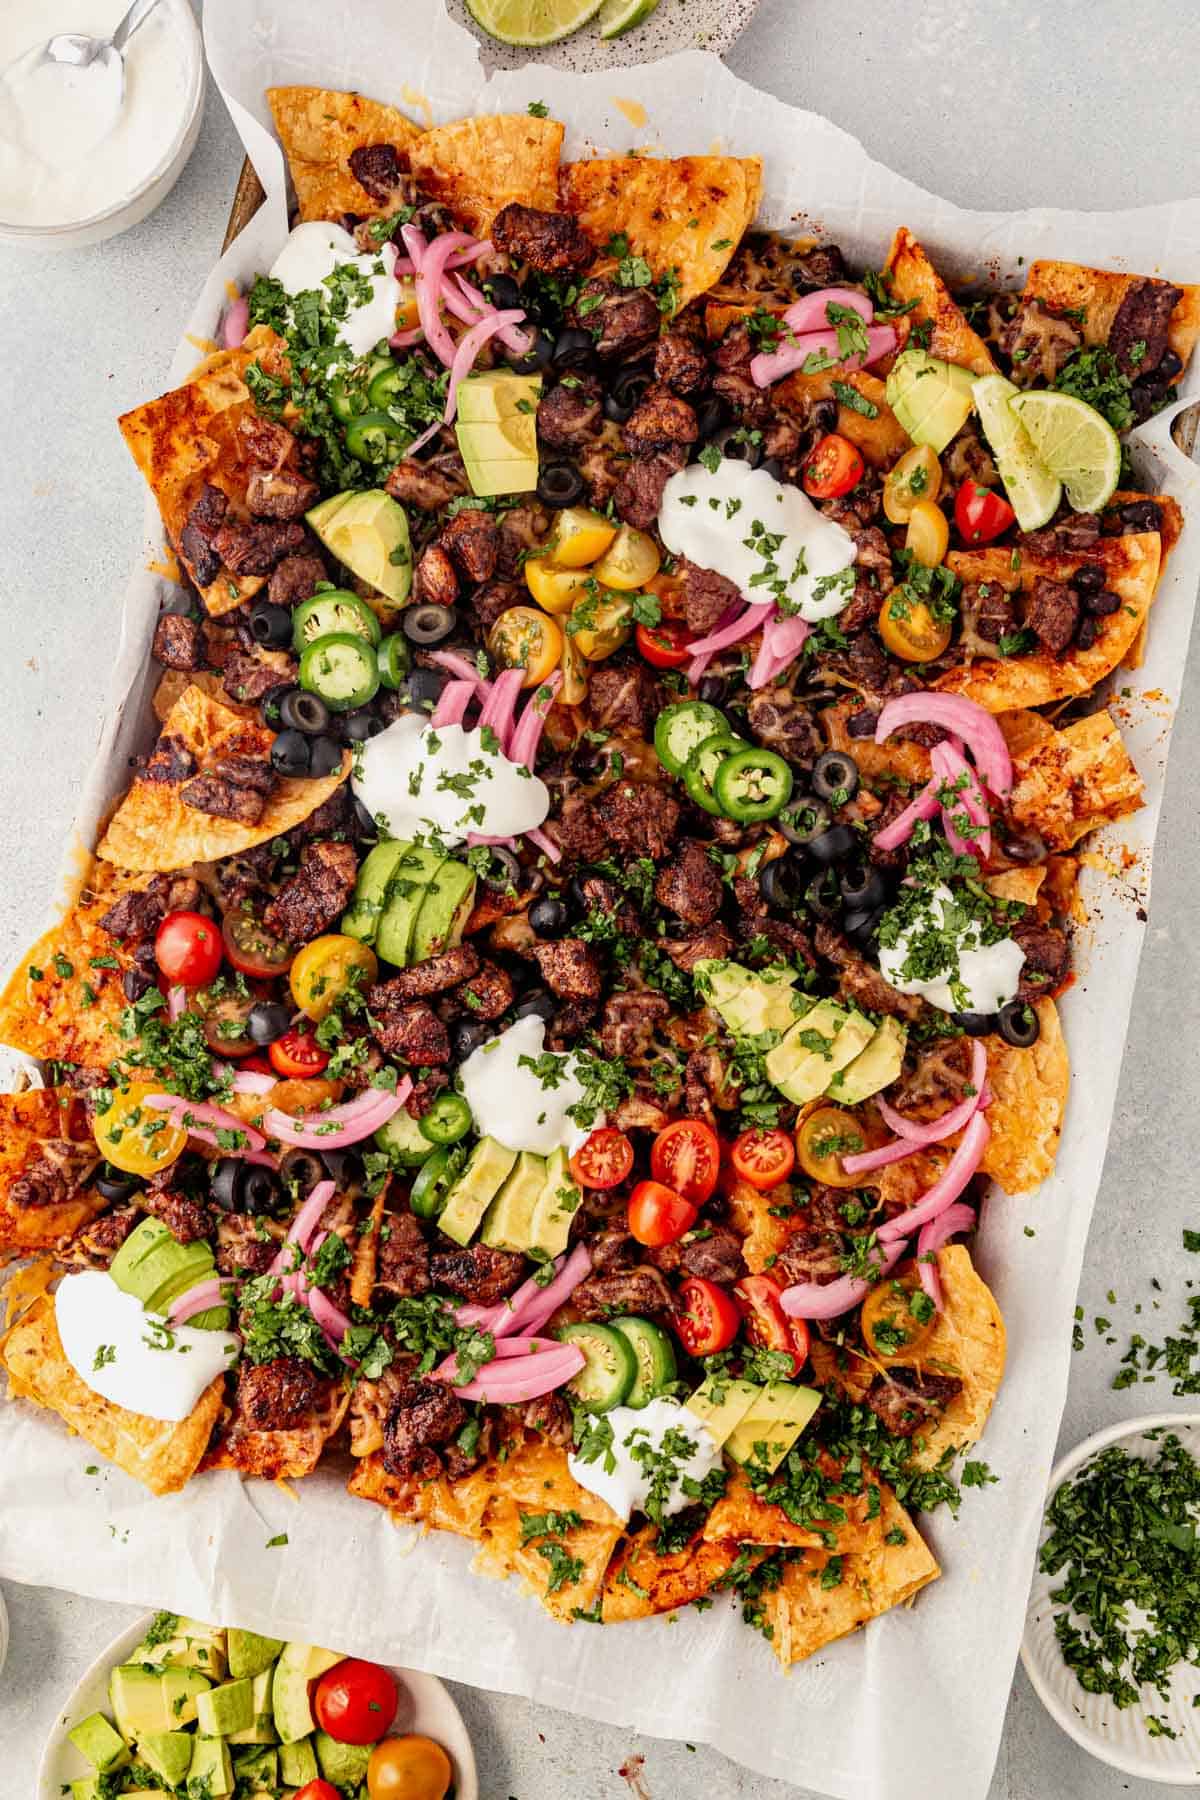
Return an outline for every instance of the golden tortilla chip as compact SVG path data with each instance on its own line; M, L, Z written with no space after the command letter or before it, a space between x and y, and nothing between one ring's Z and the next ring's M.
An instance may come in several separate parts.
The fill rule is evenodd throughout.
M604 1624L632 1621L676 1610L704 1597L727 1575L744 1551L738 1542L710 1542L701 1537L677 1553L662 1555L653 1548L658 1536L658 1526L650 1523L620 1542L604 1576L601 1617Z
M967 368L979 375L995 373L996 366L985 343L970 327L922 246L906 226L897 229L885 266L893 299L902 304L914 300L918 303L907 317L911 325L929 323L932 327L927 347L932 355Z
M108 1202L85 1184L101 1159L83 1104L69 1088L57 1089L31 1089L21 1094L0 1094L0 1263L7 1257L57 1247L106 1208ZM41 1177L51 1197L48 1204L39 1202L35 1188L21 1205L22 1188L13 1189L23 1177Z
M784 410L794 411L801 422L810 418L813 401L835 398L834 383L854 389L874 409L870 417L837 399L837 421L834 429L857 447L867 463L874 468L887 471L911 445L911 439L886 401L884 381L866 371L848 371L835 368L813 374L793 373L777 384L772 392L775 400Z
M122 891L146 885L96 864L76 903L25 953L0 994L0 1043L33 1057L93 1067L107 1066L119 1049L116 1027L127 1002L122 986L123 974L132 964L132 956L99 923Z
M1046 880L1041 900L1051 914L1057 914L1078 924L1088 924L1088 913L1079 891L1080 860L1072 856L1052 855L1045 861Z
M856 697L823 708L818 718L829 747L852 754L863 778L868 782L895 776L915 786L922 786L931 778L930 751L917 743L894 736L877 745L872 738L851 738L847 728L848 718L862 710L861 700Z
M978 658L939 677L934 687L965 696L994 714L1047 704L1052 701L1089 692L1119 665L1130 648L1150 608L1161 566L1161 539L1157 532L1101 539L1086 555L1046 555L1023 552L1019 570L1012 569L1009 549L992 546L949 553L945 561L964 583L996 583L1008 592L1031 589L1041 576L1066 583L1080 566L1099 565L1107 586L1121 597L1122 607L1100 622L1102 631L1090 649L1074 647L1057 659L1041 648L1011 658Z
M1115 722L1106 711L1089 715L1053 732L1050 739L1015 759L1011 811L1017 822L1036 831L1052 850L1069 850L1090 830L1139 810L1142 804L1142 781L1127 752Z
M1034 1003L1041 1027L1038 1041L1028 1050L1015 1049L997 1035L987 1036L988 1084L994 1096L986 1115L992 1133L980 1165L982 1172L993 1177L1009 1195L1031 1192L1054 1171L1070 1081L1069 1057L1055 1002L1047 997Z
M1077 310L1080 329L1088 346L1105 344L1120 306L1128 291L1150 278L1051 260L1037 260L1029 267L1023 296L1039 299L1054 311ZM1200 334L1200 286L1183 286L1182 295L1172 311L1168 333L1169 346L1180 356L1185 369Z
M193 686L200 688L205 695L242 716L254 716L257 708L243 706L231 700L223 685L220 671L204 670L191 672L166 670L157 685L152 701L152 710L160 725L164 724L170 713L188 687Z
M154 760L146 772L139 773L110 822L97 850L98 856L124 868L141 871L170 871L232 855L293 829L324 803L350 773L351 755L344 751L341 771L318 779L281 779L256 823L218 817L185 805L181 795L188 781L146 778L154 772ZM187 749L200 773L222 756L267 757L276 734L256 720L217 701L193 684L184 692L164 722L158 750Z
M243 376L247 366L261 356L269 363L282 349L281 339L261 325L250 332L241 348L217 353L199 365L181 386L123 415L118 422L128 448L157 501L166 532L177 555L202 594L209 614L216 617L235 609L264 586L265 576L236 576L224 567L207 588L198 583L196 567L183 549L182 534L192 511L207 484L222 489L230 502L230 517L243 518L247 476L236 430L239 419L255 411Z
M1035 906L1046 876L1046 870L1044 864L1032 867L1017 867L984 879L984 884L991 894L1006 901L1014 901L1027 906Z
M183 1489L200 1463L222 1406L224 1376L216 1376L187 1419L178 1423L159 1421L129 1411L93 1392L74 1371L65 1356L57 1328L53 1300L43 1294L0 1340L0 1363L9 1374L11 1396L30 1399L55 1412L102 1455L159 1495Z
M358 182L348 162L353 151L384 144L395 149L404 166L410 146L421 136L420 128L395 109L355 93L302 86L267 88L266 95L295 188L300 220L340 220L345 213L371 218L388 210Z
M607 1525L621 1525L618 1516L604 1500L576 1482L569 1469L566 1450L553 1444L535 1432L528 1432L524 1442L508 1440L509 1453L504 1460L494 1459L488 1464L495 1494L512 1501L527 1511L575 1511L586 1521Z
M1158 507L1160 515L1161 557L1160 580L1183 529L1183 512L1172 496L1165 494L1144 494L1135 490L1116 490L1108 505L1112 507L1148 499ZM1150 620L1148 616L1143 621L1123 661L1123 666L1132 670L1140 668L1144 661Z
M1053 724L1041 714L1026 709L997 714L997 721L1011 755L1015 758L1051 738L1054 732Z
M409 168L423 192L448 206L465 227L480 237L486 236L496 215L508 204L517 202L546 211L557 209L557 174L564 128L558 121L525 115L490 115L468 118L421 133L409 148Z
M560 175L561 204L577 218L602 253L612 237L624 234L634 255L643 257L656 277L674 273L679 283L675 298L677 311L718 282L757 210L762 178L761 159L695 156L671 160L655 158L611 158L565 165Z
M492 1476L486 1465L452 1482L443 1476L425 1482L416 1477L395 1477L388 1472L379 1453L371 1453L359 1462L348 1484L348 1492L386 1507L396 1522L424 1526L473 1539L481 1538L485 1513L496 1497Z
M869 1519L869 1498L865 1487L862 1493L829 1496L828 1524L820 1529L816 1524L800 1525L790 1520L780 1506L756 1494L743 1470L732 1471L723 1494L706 1518L702 1532L705 1541L731 1541L759 1546L834 1549L839 1553L860 1550L878 1533L878 1519ZM828 1463L825 1472L832 1478L837 1470L831 1459L822 1459Z
M562 1530L553 1529L557 1522L550 1518L551 1531L538 1534L535 1527L551 1509L541 1506L536 1514L508 1499L497 1499L488 1508L481 1547L472 1564L473 1570L499 1580L518 1575L552 1617L571 1624L577 1611L588 1611L594 1604L611 1557L621 1533L620 1526L585 1521Z
M217 1437L201 1465L202 1472L218 1469L234 1469L244 1476L273 1480L302 1479L314 1471L328 1443L340 1429L349 1404L349 1393L341 1380L324 1382L324 1392L304 1424L282 1429L245 1429L240 1423L235 1412L225 1419Z

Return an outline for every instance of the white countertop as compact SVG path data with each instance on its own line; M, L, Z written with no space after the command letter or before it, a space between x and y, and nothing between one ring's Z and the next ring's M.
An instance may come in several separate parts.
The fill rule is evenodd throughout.
M220 102L210 95L199 148L178 187L159 213L124 238L58 259L0 250L0 406L4 443L0 504L0 597L7 640L0 802L7 856L0 906L0 967L39 931L102 713L122 590L140 534L144 490L115 429L115 414L147 397L166 370L192 297L220 246L241 154ZM742 77L848 127L882 160L949 199L979 206L1123 206L1165 201L1194 191L1200 164L1200 114L1183 78L1200 67L1200 10L1175 0L929 0L925 1L767 0L728 60ZM1200 708L1189 703L1179 718L1161 831L1155 889L1114 1129L1081 1287L1085 1346L1075 1359L1060 1449L1131 1413L1178 1406L1165 1383L1114 1394L1110 1381L1132 1329L1160 1339L1184 1315L1189 1260L1179 1247L1182 1226L1200 1227L1195 1171L1200 1158L1200 1035L1200 969L1194 884L1200 864ZM646 1739L518 1700L456 1689L476 1743L485 1800L607 1800L629 1793L630 1756L642 1755L649 1800L804 1800L805 1790L746 1774L712 1752ZM0 1684L0 1791L27 1800L46 1730L81 1670L132 1615L128 1608L8 1585L13 1640ZM1147 1800L1155 1790L1093 1763L1048 1720L1018 1672L990 1800ZM1113 1346L1092 1328L1096 1314L1112 1319Z

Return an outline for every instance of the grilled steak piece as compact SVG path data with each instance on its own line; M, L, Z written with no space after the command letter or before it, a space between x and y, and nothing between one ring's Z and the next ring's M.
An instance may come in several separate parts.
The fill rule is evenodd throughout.
M684 840L674 859L661 870L655 882L655 897L659 904L676 915L686 926L706 926L716 918L722 905L723 887L721 875L704 846L693 840Z
M293 607L312 597L318 583L329 578L321 557L309 551L283 557L273 571L268 581L267 596L272 604Z
M181 1191L170 1187L156 1188L151 1184L139 1197L143 1209L165 1224L178 1242L184 1244L211 1237L215 1227L213 1212L204 1203Z
M622 429L623 442L635 455L643 457L678 446L689 447L697 441L699 430L695 411L689 403L663 384L650 387Z
M235 1213L221 1213L216 1222L216 1265L220 1274L233 1277L242 1274L256 1275L265 1273L278 1253L283 1234L281 1226L275 1226L258 1216Z
M669 789L652 783L618 782L604 792L596 803L597 814L606 832L620 849L634 856L648 856L656 861L662 860L675 836L682 813L681 806Z
M13 1207L23 1210L35 1210L60 1203L70 1198L84 1183L100 1160L94 1145L76 1143L70 1140L47 1139L38 1142L21 1172L10 1183L7 1198Z
M713 1225L694 1236L690 1235L650 1253L652 1262L663 1272L688 1277L698 1277L729 1285L736 1282L746 1271L740 1240L727 1226Z
M648 667L637 663L620 666L607 663L593 666L589 674L586 702L588 713L595 726L610 729L625 725L630 726L644 736L652 735L655 717L662 704L662 688Z
M1011 378L1016 385L1024 388L1039 382L1051 385L1072 354L1083 344L1083 334L1075 322L1052 312L1037 297L1022 297L998 338L999 347L1012 363Z
M396 1297L415 1297L425 1294L430 1288L430 1253L419 1224L411 1213L386 1213L384 1218L377 1248L375 1288Z
M676 445L651 457L634 460L621 477L613 493L613 504L621 519L639 530L650 530L657 521L666 484L686 463L687 453L683 446Z
M278 778L266 760L240 755L231 755L218 759L211 767L184 784L180 791L180 798L185 805L211 815L256 824L261 818L267 799L278 785Z
M611 281L597 277L586 280L569 315L572 324L590 332L596 340L596 353L603 358L619 356L623 359L632 359L656 342L661 324L661 315L656 298L647 289L633 290L621 288Z
M1075 590L1064 584L1041 576L1036 581L1025 602L1025 622L1052 656L1060 656L1067 650L1076 632L1080 618L1080 600Z
M465 1407L446 1383L427 1379L410 1379L403 1385L388 1414L383 1429L382 1461L390 1474L401 1477L414 1474L433 1477L442 1467L437 1448L446 1444L460 1431L468 1416Z
M438 542L449 554L454 565L469 583L481 583L490 580L495 573L500 550L500 532L494 521L485 513L469 507L458 513L444 525Z
M569 1000L590 1000L599 998L603 985L603 968L597 951L589 944L579 939L567 937L554 942L538 943L533 946L533 955L547 985L554 994Z
M458 599L459 585L457 573L448 552L438 544L430 544L423 552L417 564L415 575L415 596L417 600L452 607Z
M692 395L708 381L709 369L703 346L696 336L678 325L662 335L656 348L654 369L657 380L682 395Z
M283 1356L259 1364L243 1362L239 1368L235 1403L236 1424L248 1430L288 1430L304 1423L315 1405L321 1392L321 1380L312 1367L297 1357Z
M390 472L385 483L387 493L402 503L412 505L427 511L437 511L468 490L465 472L453 472L410 459L402 459Z
M480 968L480 957L471 945L465 944L433 956L372 987L367 998L371 1011L389 1011L409 1002L443 992L474 976Z
M429 1265L432 1284L436 1289L449 1291L474 1304L493 1305L513 1292L524 1278L525 1259L521 1253L490 1247L480 1242L466 1248L432 1253Z
M385 1052L420 1067L449 1063L451 1051L447 1027L426 1002L418 1001L410 1004L387 1008L378 1014L372 1013L372 1034Z
M584 270L595 258L594 247L574 216L566 213L544 211L518 203L510 203L501 209L492 223L491 236L496 247L543 274Z
M567 450L576 448L593 436L601 421L602 407L602 391L599 381L593 375L575 375L551 388L542 398L537 408L537 429L542 440L549 448Z
M151 652L154 659L168 668L188 672L204 669L207 662L207 650L200 621L183 615L170 613L161 616L155 628Z
M962 1382L957 1378L893 1366L888 1372L877 1376L866 1393L865 1403L894 1436L910 1437L945 1409L946 1405L962 1391Z
M605 1003L601 1031L601 1045L605 1057L630 1062L645 1058L652 1049L656 1027L670 1017L670 1006L663 995L647 991L614 992Z
M616 1269L592 1275L575 1290L572 1299L581 1316L587 1319L602 1319L615 1313L645 1315L670 1312L674 1304L671 1290L660 1271L650 1266L643 1265L627 1269Z
M349 155L348 162L351 172L358 183L378 205L384 206L402 183L404 173L397 150L389 143L357 146Z
M193 909L199 897L199 885L192 877L158 874L153 877L143 890L126 892L118 898L99 921L101 928L127 946L140 944L152 938L168 912Z
M1023 920L1013 926L1011 935L1024 951L1026 960L1021 972L1018 993L1019 1000L1030 1001L1053 994L1066 978L1070 965L1070 946L1065 933L1056 927L1037 924L1034 920Z
M292 944L306 943L330 928L346 908L352 896L357 875L357 855L350 844L330 840L307 844L302 852L298 872L284 883L275 899L265 910L264 919L268 929Z
M658 939L659 946L683 972L690 973L699 961L711 959L728 959L733 953L733 939L727 928L719 922L704 930L680 939Z
M222 672L222 687L229 698L242 705L255 705L274 689L285 687L296 680L299 669L295 659L281 652L270 652L271 662L252 652L232 650L227 655Z
M685 618L690 633L695 637L702 637L711 632L725 613L740 602L741 596L736 584L717 572L685 561L679 571L684 579Z
M213 548L223 564L236 576L269 575L284 557L295 554L306 547L308 540L304 527L293 520L278 521L264 520L251 523L230 522L223 525L213 541Z
M1122 373L1136 380L1157 369L1168 347L1168 333L1171 316L1183 293L1181 289L1163 281L1145 279L1131 286L1122 300L1109 331L1107 345Z
M247 509L257 518L283 521L299 519L315 502L321 493L318 484L295 471L285 469L280 471L255 470L249 477L246 498Z

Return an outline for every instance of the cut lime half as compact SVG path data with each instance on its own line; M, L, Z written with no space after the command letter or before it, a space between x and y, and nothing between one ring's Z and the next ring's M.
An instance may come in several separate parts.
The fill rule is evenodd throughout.
M1061 479L1071 506L1082 512L1096 512L1105 505L1120 482L1121 445L1114 429L1098 411L1072 394L1037 390L1021 394L1011 402L1045 467Z
M660 0L603 0L598 17L599 36L603 39L612 39L631 31L646 21L657 9Z
M571 35L596 16L603 0L467 0L468 10L477 24L490 35L504 44L523 47L541 47L555 43Z
M1042 464L1031 438L1009 403L1020 391L1002 375L996 374L977 379L972 388L972 400L1018 523L1023 532L1038 530L1052 518L1061 501L1062 487L1058 477Z

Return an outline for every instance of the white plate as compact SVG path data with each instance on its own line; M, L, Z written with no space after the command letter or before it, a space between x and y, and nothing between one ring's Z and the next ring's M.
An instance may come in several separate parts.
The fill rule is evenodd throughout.
M1061 1579L1037 1570L1034 1577L1020 1657L1037 1695L1062 1729L1092 1755L1131 1776L1174 1786L1200 1783L1200 1709L1193 1708L1193 1699L1200 1691L1200 1668L1180 1664L1171 1683L1170 1702L1165 1704L1153 1689L1143 1688L1143 1704L1121 1711L1108 1697L1086 1693L1063 1661L1055 1634L1049 1592ZM1058 1463L1050 1477L1048 1498L1100 1450L1119 1444L1132 1455L1149 1451L1143 1433L1166 1426L1200 1461L1200 1414L1157 1414L1129 1421L1096 1433ZM1145 1724L1147 1712L1165 1718L1178 1737L1150 1737ZM1044 1521L1038 1548L1049 1533Z
M46 1744L39 1772L37 1800L61 1800L64 1784L91 1773L90 1766L67 1738L68 1729L95 1711L108 1711L108 1680L111 1669L127 1658L144 1636L154 1615L148 1614L108 1646L84 1674L67 1701ZM392 1669L402 1692L393 1732L418 1732L440 1742L450 1757L455 1774L454 1800L479 1800L479 1789L473 1749L459 1710L442 1682L429 1675L396 1667Z
M656 59L679 51L701 48L723 56L752 20L760 0L662 0L646 23L613 40L601 40L595 19L559 44L530 49L502 45L473 22L464 0L446 0L450 17L473 33L481 45L481 60L486 71L521 68L530 63L581 73L610 70Z

